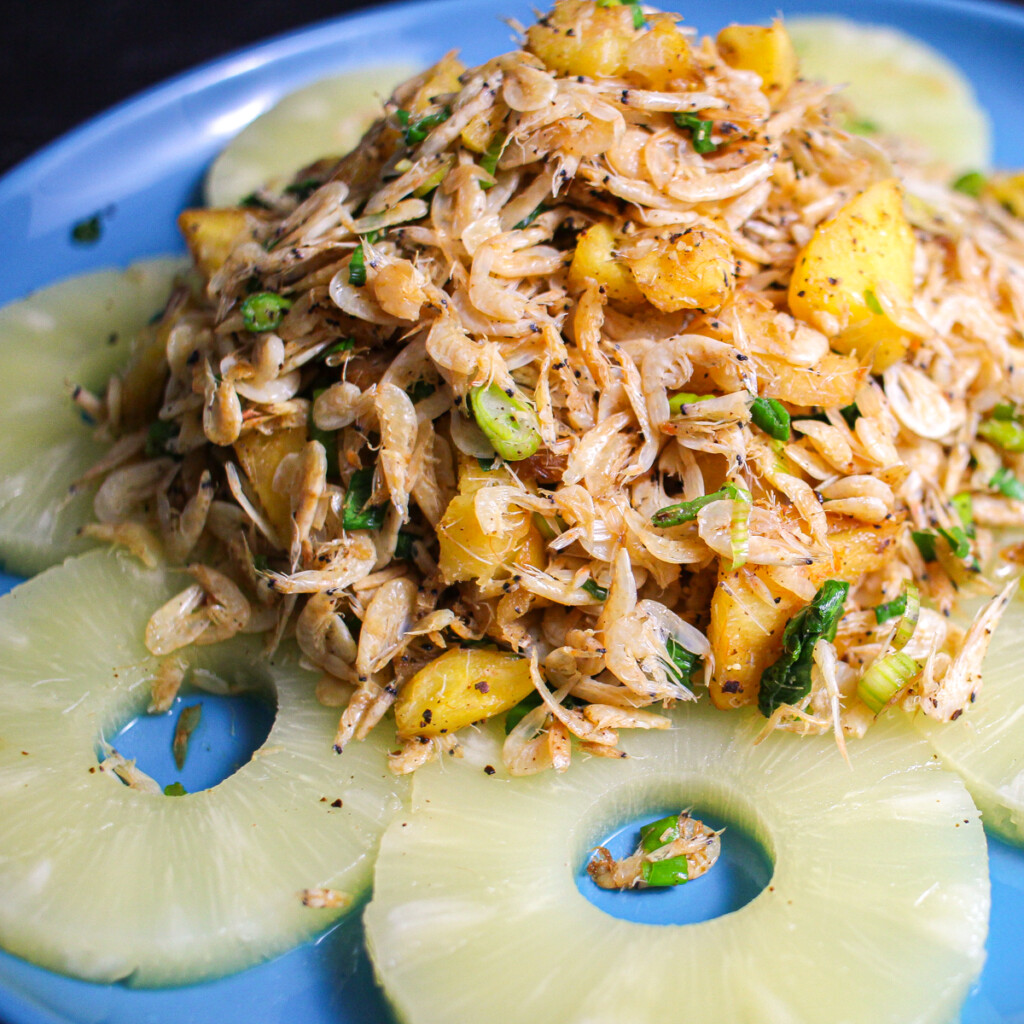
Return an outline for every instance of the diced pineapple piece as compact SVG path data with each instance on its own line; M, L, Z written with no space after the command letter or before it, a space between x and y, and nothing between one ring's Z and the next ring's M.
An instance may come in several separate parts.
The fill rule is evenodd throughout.
M651 20L650 31L637 35L628 50L625 77L644 87L660 91L668 89L671 83L689 78L694 70L694 62L689 42L683 33L676 27L671 18L664 17Z
M641 291L651 303L664 312L674 312L684 309L712 310L719 308L733 290L735 282L735 269L732 251L727 240L714 231L696 228L676 233L657 239L646 250L625 258Z
M993 198L999 202L1016 217L1024 218L1024 172L993 175L986 183L982 190L982 194Z
M754 25L732 25L722 30L717 36L717 47L722 58L733 68L752 71L760 75L762 92L774 102L787 92L797 78L798 70L798 60L788 33L780 19L775 19L770 27Z
M233 248L242 242L253 237L256 222L254 217L245 210L238 208L218 209L187 209L178 216L178 225L185 239L193 258L204 275L209 278L223 265Z
M438 62L430 71L429 76L416 92L414 97L408 105L409 112L414 115L421 115L434 105L435 97L457 92L462 87L458 79L466 69L465 65L450 52Z
M576 249L569 270L568 280L571 290L582 290L588 278L603 286L610 301L628 306L637 306L645 301L644 295L640 290L630 269L614 255L616 236L611 226L605 222L598 222L587 229L578 237Z
M242 435L234 445L235 452L243 469L271 523L274 527L283 546L287 547L291 534L291 509L289 497L273 489L274 476L283 458L288 455L300 453L307 441L306 427L295 427L265 435L255 430Z
M838 351L863 357L873 353L872 372L880 373L904 356L909 340L884 312L879 312L878 293L883 282L889 293L910 304L913 287L914 235L903 211L903 194L898 180L891 178L876 183L842 207L834 217L820 225L797 260L789 289L789 304L794 317L821 326L817 313L836 319L842 329L830 342Z
M566 75L603 76L619 76L629 68L629 47L638 33L633 23L633 9L626 5L598 7L590 0L559 0L550 14L528 29L526 49L540 57L549 68Z
M490 718L513 707L534 690L528 661L511 653L496 650L452 648L425 666L403 687L394 707L397 730L401 737L421 736L434 737L455 731L473 723Z
M502 102L497 102L484 112L473 117L461 133L462 144L471 151L480 154L486 153L488 149L498 136L499 129L508 113L508 109Z
M169 371L166 356L168 336L174 324L169 322L156 327L148 326L139 333L130 360L121 374L122 388L122 404L121 417L123 427L128 431L141 429L152 423L161 404Z

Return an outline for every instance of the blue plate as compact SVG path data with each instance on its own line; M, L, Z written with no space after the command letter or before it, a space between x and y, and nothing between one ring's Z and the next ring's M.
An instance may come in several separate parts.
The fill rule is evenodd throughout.
M521 0L432 0L391 6L336 20L276 39L199 68L123 104L61 139L0 180L0 304L65 276L182 249L174 221L179 209L198 202L203 171L229 137L287 92L327 74L382 62L429 63L456 46L471 65L509 48L512 34L502 18L531 21L532 4ZM62 978L0 952L0 1018L8 1024L313 1024L373 1024L390 1020L364 953L356 921L277 960L223 980L190 988L144 992ZM695 0L667 1L703 32L715 32L727 21L766 21L781 8L787 15L829 13L900 27L934 44L965 71L994 120L997 164L1024 167L1024 87L1020 72L1024 43L1024 12L1006 6L939 0L731 0L713 12ZM962 1024L1024 1024L1024 986L1020 982L1020 952L1024 937L1024 854L993 839L990 843L993 902L988 962L980 983L963 1010ZM99 243L87 247L70 242L72 224L101 213L104 229ZM106 923L97 921L97 942Z

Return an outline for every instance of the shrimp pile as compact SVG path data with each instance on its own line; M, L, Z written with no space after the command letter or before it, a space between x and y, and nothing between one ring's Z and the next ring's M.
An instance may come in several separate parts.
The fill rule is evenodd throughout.
M841 128L828 87L800 79L784 27L736 27L700 40L673 16L606 0L559 0L552 13L521 33L521 48L468 70L452 55L398 88L354 152L306 167L284 190L261 189L233 209L185 211L180 221L195 262L126 368L100 396L75 389L112 447L90 476L99 481L92 536L188 567L191 583L151 618L148 649L165 659L153 706L166 707L182 677L182 651L244 632L264 633L268 652L291 637L320 676L316 697L340 710L336 750L367 735L395 705L401 729L391 768L404 773L459 745L459 729L509 711L504 759L514 774L568 768L573 750L620 758L619 730L669 727L664 710L707 689L722 710L757 704L770 728L859 736L887 704L951 721L977 696L982 656L1013 587L994 531L1024 525L1024 224L993 200L956 191L936 168L909 164ZM965 594L986 599L972 626L949 616ZM438 666L453 647L467 654L446 676Z

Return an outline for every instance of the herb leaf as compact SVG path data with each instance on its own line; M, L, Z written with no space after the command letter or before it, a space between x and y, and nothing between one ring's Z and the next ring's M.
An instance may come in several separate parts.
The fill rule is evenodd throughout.
M700 656L690 651L672 637L666 639L666 648L671 663L665 666L669 673L679 685L688 686L693 673L697 671L703 662Z
M957 178L952 184L952 188L962 193L976 198L980 197L986 181L985 177L980 171L972 171L964 174Z
M1007 467L1000 467L989 482L989 486L1010 498L1018 500L1024 500L1024 485Z
M379 530L383 525L387 505L367 506L373 491L373 468L363 468L353 473L343 502L342 515L342 527L346 530Z
M401 108L395 113L403 129L404 140L407 146L413 146L425 140L427 136L432 129L450 118L452 113L451 108L446 106L443 110L436 113L430 114L413 121L410 112Z
M905 591L892 601L883 603L875 607L876 624L882 624L892 619L900 617L905 613L907 604L907 595Z

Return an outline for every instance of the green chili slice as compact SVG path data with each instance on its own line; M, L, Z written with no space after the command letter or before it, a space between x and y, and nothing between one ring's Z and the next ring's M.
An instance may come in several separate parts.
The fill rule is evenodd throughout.
M645 860L641 866L641 878L650 887L667 887L682 884L688 881L688 864L685 855L655 861ZM647 853L651 853L677 840L679 836L679 815L672 815L643 826L640 831L642 849Z
M353 473L346 491L342 509L342 527L346 530L379 530L383 525L387 505L368 506L372 494L374 469L365 467Z
M412 146L424 141L431 130L450 118L452 113L451 108L446 106L443 110L425 116L413 121L410 112L401 108L395 113L403 129L403 134L406 145Z
M1024 485L1007 467L1001 467L989 481L989 486L1010 498L1018 500L1024 500Z
M718 148L711 138L714 125L712 121L701 119L692 113L677 112L672 115L676 125L680 128L689 132L693 148L698 154L706 154L714 151Z
M980 197L986 181L985 175L978 171L970 171L958 177L952 184L952 188L962 193L976 198Z
M510 395L495 383L470 390L468 403L477 424L500 456L508 462L520 461L534 454L541 445L540 424L533 407L514 392Z
M247 297L241 305L240 310L244 326L247 331L256 333L274 330L280 325L286 311L291 308L293 302L273 292L257 292Z
M1005 419L995 415L982 421L977 430L978 435L1009 452L1024 452L1024 427L1014 419Z
M788 441L791 435L791 418L789 413L781 403L774 399L762 397L756 397L751 407L751 416L753 423L775 440Z
M666 528L677 526L695 519L701 509L712 503L730 497L724 489L684 502L665 507L656 512L652 517L652 523L655 527Z

